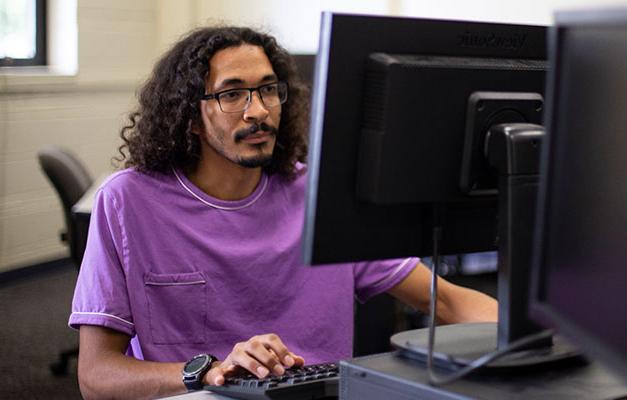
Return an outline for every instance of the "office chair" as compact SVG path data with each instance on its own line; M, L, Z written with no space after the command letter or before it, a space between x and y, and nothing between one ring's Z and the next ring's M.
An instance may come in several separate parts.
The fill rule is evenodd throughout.
M76 156L67 150L57 146L48 146L41 149L38 153L39 165L54 187L62 203L65 220L65 229L60 235L61 241L69 245L70 257L76 268L80 268L86 243L87 233L78 231L71 209L73 205L77 202L92 184L93 180L86 168ZM78 356L78 346L72 349L60 352L58 361L51 364L50 368L53 374L59 376L67 374L69 358Z

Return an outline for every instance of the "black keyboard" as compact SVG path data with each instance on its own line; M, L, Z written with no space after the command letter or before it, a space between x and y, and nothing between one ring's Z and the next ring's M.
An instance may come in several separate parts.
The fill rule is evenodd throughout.
M334 362L300 367L287 368L283 376L270 376L260 379L251 374L226 379L223 386L205 386L204 389L218 394L240 399L258 400L267 399L295 400L333 398L338 398L339 368Z

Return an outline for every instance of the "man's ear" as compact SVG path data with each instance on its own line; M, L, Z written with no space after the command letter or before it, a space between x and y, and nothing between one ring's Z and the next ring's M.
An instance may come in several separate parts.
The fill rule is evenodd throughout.
M203 130L203 125L202 121L198 120L197 121L193 121L191 124L190 129L191 132L196 135L200 135Z

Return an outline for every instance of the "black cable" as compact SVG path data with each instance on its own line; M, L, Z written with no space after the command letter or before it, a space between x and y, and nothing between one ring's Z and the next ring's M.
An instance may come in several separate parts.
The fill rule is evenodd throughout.
M529 345L535 342L551 337L554 333L552 330L546 330L525 336L509 344L504 348L485 354L459 370L447 375L439 375L434 371L433 364L433 357L435 342L436 312L437 304L437 281L439 265L439 242L441 238L441 227L436 225L433 230L433 253L432 274L430 292L430 304L429 317L428 340L427 362L428 382L430 385L437 386L445 385L461 378L471 373L481 367L506 355L515 350ZM407 346L422 349L417 346L413 346L408 341ZM437 210L435 213L437 221Z
M437 279L439 268L439 243L441 236L441 226L435 226L433 230L433 243L432 276L430 290L430 300L428 343L427 368L431 372L433 368L433 351L435 343L436 310L437 308ZM434 214L438 214L436 210Z
M504 348L485 354L464 367L454 372L447 375L440 375L435 372L432 367L428 367L428 383L433 386L441 386L452 382L462 378L482 367L522 347L525 347L535 342L547 339L553 335L555 331L549 330L543 331L528 335L511 343ZM428 349L429 354L428 357L432 357L433 347ZM410 343L408 347L412 347Z

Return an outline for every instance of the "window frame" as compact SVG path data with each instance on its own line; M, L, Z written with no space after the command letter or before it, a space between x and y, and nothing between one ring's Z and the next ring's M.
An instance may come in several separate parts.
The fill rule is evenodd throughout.
M33 66L43 66L47 65L47 23L46 18L47 0L35 0L36 14L36 37L35 41L36 51L34 57L30 58L0 58L0 67L10 67Z

